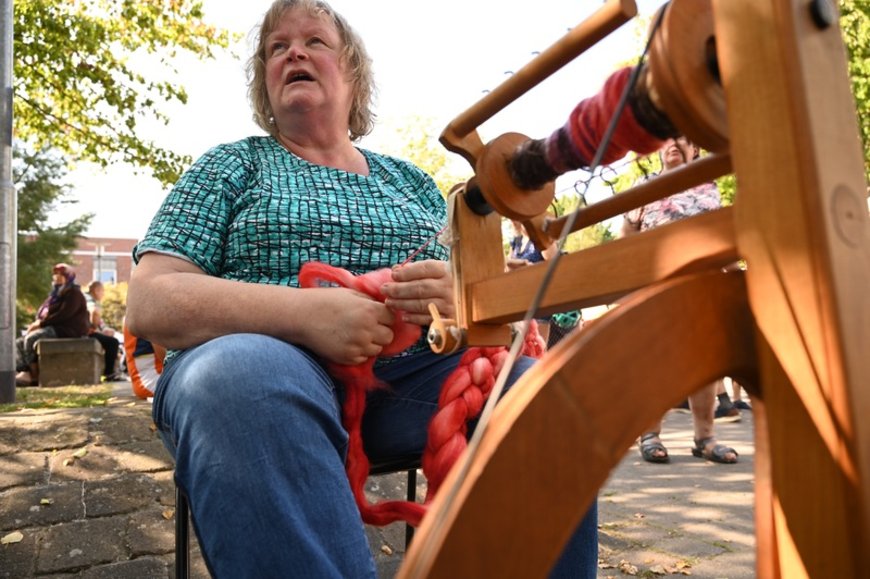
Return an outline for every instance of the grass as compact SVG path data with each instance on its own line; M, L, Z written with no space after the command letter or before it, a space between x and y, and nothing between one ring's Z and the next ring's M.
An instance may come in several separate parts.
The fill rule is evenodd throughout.
M16 403L0 404L0 413L14 412L23 409L60 409L104 406L112 394L112 384L99 384L84 386L43 387L22 387L16 388Z

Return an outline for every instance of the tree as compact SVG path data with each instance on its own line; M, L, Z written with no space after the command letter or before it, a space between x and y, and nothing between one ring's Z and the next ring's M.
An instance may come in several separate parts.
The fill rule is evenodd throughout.
M126 300L128 284L125 281L117 284L106 284L103 298L101 302L102 310L102 319L106 325L118 331L122 331L124 318L126 314Z
M173 183L191 159L161 147L140 135L141 122L146 119L167 123L168 119L160 107L171 101L186 103L187 96L183 87L165 78L146 78L133 63L147 60L160 62L164 72L178 75L170 61L183 51L202 59L213 58L215 48L229 46L230 34L203 22L202 0L15 0L14 21L14 113L16 137L39 149L51 148L66 154L70 159L91 161L103 166L119 161L141 168L147 168L164 184Z
M60 204L76 202L67 199L68 186L61 182L66 174L63 158L45 151L30 152L20 146L14 148L13 182L18 194L18 230L16 316L18 328L24 327L34 319L38 306L44 301L51 287L51 267L56 263L69 260L70 253L76 246L76 239L89 227L92 217L89 213L64 225L52 227L48 225L48 217Z
M470 172L463 176L450 167L448 153L435 139L434 119L414 116L407 119L400 127L395 130L397 140L389 142L384 148L387 153L411 162L423 170L432 177L439 189L446 198L452 187L457 184L467 181L471 176Z
M852 92L856 102L857 114L865 161L865 176L870 182L870 3L866 0L839 0L840 16L840 25L846 47Z

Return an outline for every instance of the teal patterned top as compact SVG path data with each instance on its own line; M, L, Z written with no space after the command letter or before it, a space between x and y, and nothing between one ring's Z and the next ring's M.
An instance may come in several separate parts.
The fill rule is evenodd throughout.
M151 223L146 235L133 250L134 261L150 251L187 259L208 274L231 280L298 287L298 272L305 262L320 261L358 274L399 264L429 241L425 248L413 259L447 259L449 250L439 243L430 241L446 223L446 206L440 191L430 177L409 162L359 149L368 162L370 175L364 176L310 163L287 151L274 137L257 136L215 147L199 158L174 186Z

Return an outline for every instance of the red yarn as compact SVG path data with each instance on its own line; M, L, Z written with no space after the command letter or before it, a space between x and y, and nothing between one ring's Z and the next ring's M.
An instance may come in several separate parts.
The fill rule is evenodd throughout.
M329 364L326 369L345 386L345 401L342 410L343 425L350 436L346 468L352 491L364 523L383 526L401 519L416 527L451 467L467 445L467 422L479 415L507 356L507 351L504 347L469 348L461 358L458 366L447 378L439 396L438 410L429 424L427 445L422 458L423 470L428 482L427 496L423 504L406 501L385 501L371 505L365 495L364 486L370 470L370 464L363 448L361 426L367 391L383 386L373 374L374 357L356 366ZM380 292L381 285L392 278L388 269L377 270L357 277L344 270L320 263L308 263L302 267L299 277L300 287L316 287L332 284L354 289L382 302L386 299ZM382 352L381 356L393 355L416 343L420 335L420 326L407 323L398 314L393 325L394 339ZM533 319L532 326L526 336L525 353L539 358L546 347Z
M571 113L566 124L549 139L558 148L558 133L569 135L573 151L548 151L548 157L553 167L561 172L590 165L601 142L623 92L629 81L632 71L632 67L625 67L612 74L606 81L601 91L596 95L580 102ZM626 106L617 124L607 149L600 162L604 166L624 157L627 153L632 151L642 154L649 154L659 149L665 143L649 133L639 125L630 107Z

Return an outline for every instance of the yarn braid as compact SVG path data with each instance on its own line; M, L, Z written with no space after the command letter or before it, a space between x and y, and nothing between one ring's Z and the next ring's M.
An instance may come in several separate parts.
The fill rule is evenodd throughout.
M376 379L373 371L374 357L358 365L352 366L330 363L327 368L331 375L345 386L345 399L342 409L342 421L349 437L346 470L355 500L365 523L381 526L400 520L417 526L450 469L467 445L467 423L479 415L508 354L504 347L468 348L456 368L445 381L439 397L438 408L428 427L428 439L422 460L423 471L429 485L423 504L407 501L382 501L372 505L365 496L364 486L370 470L370 463L363 449L361 427L367 393L377 388L389 386ZM320 263L308 263L302 267L299 277L301 287L319 287L328 284L354 289L382 302L386 299L380 292L380 286L391 278L391 270L383 269L355 277L345 270ZM393 355L416 343L420 336L420 327L406 322L398 314L393 324L394 340L382 351L381 356ZM539 357L544 353L545 345L533 320L523 350L529 355Z

